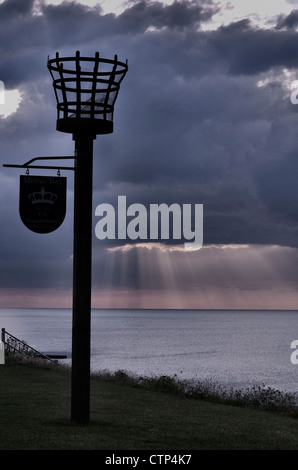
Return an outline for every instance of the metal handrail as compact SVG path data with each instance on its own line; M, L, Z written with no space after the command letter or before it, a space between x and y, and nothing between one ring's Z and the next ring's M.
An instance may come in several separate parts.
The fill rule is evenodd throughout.
M25 342L17 338L10 333L5 330L5 328L2 328L1 338L3 342L7 347L7 352L12 353L24 354L30 357L43 358L52 362L56 362L48 356L38 351L29 345Z

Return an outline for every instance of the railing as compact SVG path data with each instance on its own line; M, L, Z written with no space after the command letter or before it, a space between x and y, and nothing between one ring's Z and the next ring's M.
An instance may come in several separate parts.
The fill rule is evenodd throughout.
M2 328L2 332L1 337L2 340L5 345L5 353L9 355L9 354L29 357L34 358L44 359L52 362L56 362L52 358L36 350L30 346L25 342L17 338L5 330L5 328Z

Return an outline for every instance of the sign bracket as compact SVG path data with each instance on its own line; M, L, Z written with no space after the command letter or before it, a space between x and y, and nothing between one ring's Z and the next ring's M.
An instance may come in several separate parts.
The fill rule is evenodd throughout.
M3 167L19 168L36 169L47 169L66 170L74 170L75 172L75 167L54 166L50 166L32 165L30 164L38 160L55 160L76 159L76 156L51 156L49 157L37 157L33 158L27 162L22 165L18 164L3 164Z

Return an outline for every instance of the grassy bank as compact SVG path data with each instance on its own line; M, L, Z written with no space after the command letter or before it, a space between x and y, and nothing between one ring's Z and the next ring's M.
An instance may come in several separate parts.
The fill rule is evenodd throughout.
M95 376L91 377L91 412L89 425L79 426L70 424L70 375L69 371L49 366L13 362L0 366L0 427L1 431L0 450L56 450L63 449L78 450L82 449L121 450L253 450L298 450L297 430L298 426L298 416L296 412L269 411L248 406L238 406L192 398L178 391L165 389L165 382L169 385L171 381L164 379L154 384L143 383L141 387L128 380L124 373L121 377L123 384L108 375L103 377Z

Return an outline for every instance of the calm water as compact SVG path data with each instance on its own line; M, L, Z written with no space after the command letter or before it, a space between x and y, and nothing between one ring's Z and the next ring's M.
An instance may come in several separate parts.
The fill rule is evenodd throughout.
M172 310L96 310L92 310L92 330L91 363L93 371L107 369L113 371L121 369L134 373L147 375L176 374L182 378L212 379L224 385L241 387L264 383L269 386L288 391L298 391L298 366L291 363L291 342L298 339L298 311L236 311ZM0 309L0 326L38 350L49 353L66 353L71 359L71 335L72 313L70 309Z

